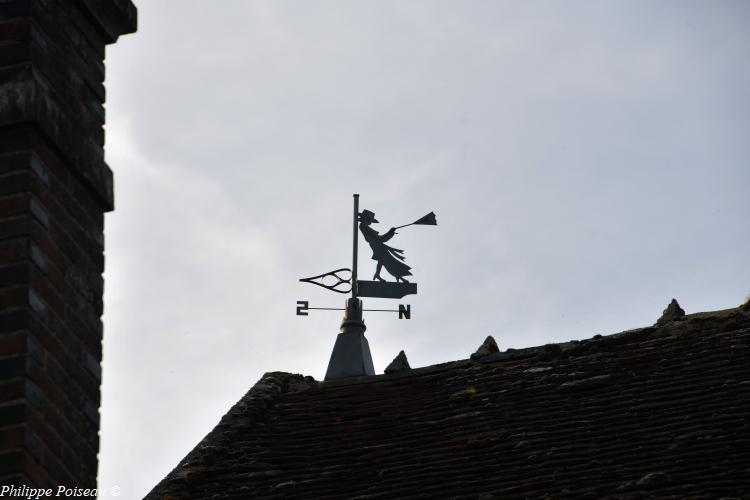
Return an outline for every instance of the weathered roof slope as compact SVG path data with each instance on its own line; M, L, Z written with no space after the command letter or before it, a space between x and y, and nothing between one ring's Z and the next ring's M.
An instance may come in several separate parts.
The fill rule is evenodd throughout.
M649 327L583 341L496 353L485 357L397 373L322 384L303 376L269 372L222 420L220 424L146 497L152 499L179 498L344 498L447 497L500 498L553 496L581 498L657 496L733 496L750 491L750 307L707 313L699 313Z

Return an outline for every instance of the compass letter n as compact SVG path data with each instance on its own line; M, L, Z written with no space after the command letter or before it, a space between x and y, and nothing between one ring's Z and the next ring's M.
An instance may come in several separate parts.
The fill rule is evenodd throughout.
M399 308L398 311L399 315L399 319L410 319L411 312L410 307L410 303L405 306L403 304L399 304Z
M308 315L309 303L308 301L297 301L297 305L296 314L300 316L306 316Z

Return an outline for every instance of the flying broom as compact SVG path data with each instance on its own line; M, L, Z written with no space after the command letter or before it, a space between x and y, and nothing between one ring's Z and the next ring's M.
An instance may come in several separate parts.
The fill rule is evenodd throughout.
M437 225L435 212L431 212L416 221L412 223L396 227L393 229L398 229L409 226L414 225Z

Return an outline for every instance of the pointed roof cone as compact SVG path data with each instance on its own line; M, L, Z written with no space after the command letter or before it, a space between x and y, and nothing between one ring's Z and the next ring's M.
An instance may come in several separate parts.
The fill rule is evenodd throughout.
M471 359L475 360L491 354L498 353L499 349L497 344L495 340L492 336L488 336L480 347L471 355Z
M375 375L369 344L364 334L366 327L362 318L362 301L355 298L349 298L346 303L344 318L331 355L324 381L350 377Z
M404 351L402 349L391 363L385 368L384 373L386 374L390 374L411 369L407 358Z
M683 319L685 315L685 311L681 308L677 301L673 298L667 307L663 312L660 318L657 320L656 325L662 325L670 322L679 320Z

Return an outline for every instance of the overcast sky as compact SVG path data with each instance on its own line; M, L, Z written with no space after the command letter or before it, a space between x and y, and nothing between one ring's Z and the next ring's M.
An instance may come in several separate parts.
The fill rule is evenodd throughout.
M323 378L341 319L339 312L311 311L309 318L295 316L296 300L309 300L312 307L341 307L345 297L297 280L351 264L352 193L361 193L361 207L375 211L380 232L435 211L439 225L404 228L391 242L404 250L420 292L401 301L411 304L412 320L398 320L395 313L369 313L367 335L378 374L402 348L414 368L468 357L491 333L503 350L585 338L652 324L674 296L688 313L738 306L750 291L750 196L750 3L741 1L523 1L383 1L333 2L141 0L138 32L107 48L107 161L114 171L116 210L106 217L106 289L100 487L121 486L124 498L140 498L174 467L266 371L287 371ZM375 265L365 241L360 242L360 277L371 278ZM365 299L366 307L396 307L399 301Z

